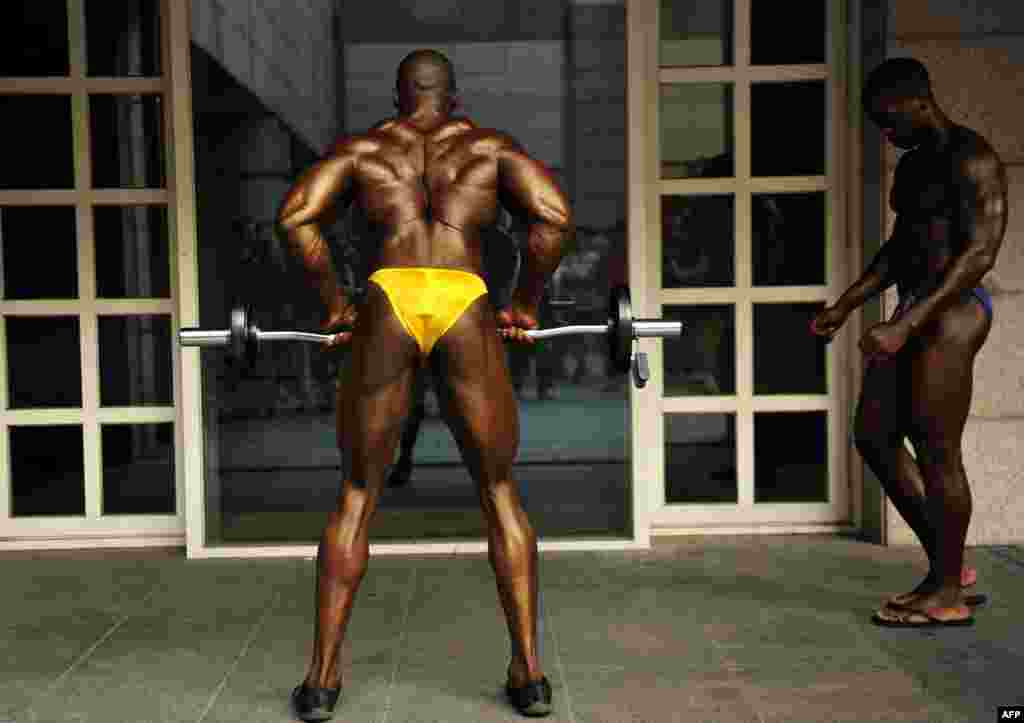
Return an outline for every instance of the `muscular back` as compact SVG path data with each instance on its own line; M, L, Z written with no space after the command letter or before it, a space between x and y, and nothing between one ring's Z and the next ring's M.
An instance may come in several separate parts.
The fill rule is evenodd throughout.
M460 268L480 273L482 261L480 228L492 225L497 217L500 197L522 195L526 190L517 186L514 179L503 188L500 182L502 155L521 153L510 138L494 130L477 128L469 119L453 119L426 133L400 120L385 121L367 133L341 142L334 155L351 158L350 186L347 195L362 211L379 241L377 258L371 266L432 266Z

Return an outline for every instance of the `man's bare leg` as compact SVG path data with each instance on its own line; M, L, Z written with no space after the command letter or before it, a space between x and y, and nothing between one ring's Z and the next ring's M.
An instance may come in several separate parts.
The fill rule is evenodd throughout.
M304 685L313 688L338 688L341 682L340 654L355 597L367 568L369 553L368 524L377 506L388 466L392 461L409 405L409 399L419 352L391 311L384 293L371 283L364 307L358 319L345 380L338 392L338 439L343 461L343 481L337 507L330 515L318 549L317 615L314 650Z
M912 440L914 444L925 487L928 520L933 530L935 560L933 566L937 585L923 591L902 606L921 611L939 611L942 619L968 617L962 587L964 546L972 509L972 499L962 459L962 434L969 413L972 393L974 360L990 330L991 322L978 303L966 301L948 309L922 339L924 348L911 359L911 418L913 422Z
M476 483L488 531L488 550L515 655L508 669L509 685L517 687L543 679L537 648L537 613L538 605L536 536L523 508L511 471L519 440L518 409L502 342L497 332L490 300L485 296L477 300L439 342L439 378L445 380L444 405L446 418L469 470Z
M886 494L917 537L928 559L929 570L925 578L912 591L894 596L889 601L904 605L920 594L932 591L937 587L936 539L933 527L930 523L923 476L918 463L903 444L909 428L910 398L906 391L910 382L910 367L906 352L898 358L885 363L873 363L866 369L856 417L854 433L858 450L865 461L882 484ZM977 572L965 566L962 573L962 585L974 584Z

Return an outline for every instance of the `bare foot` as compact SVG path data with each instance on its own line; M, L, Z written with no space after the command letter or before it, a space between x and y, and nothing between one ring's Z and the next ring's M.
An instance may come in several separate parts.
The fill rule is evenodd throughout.
M916 599L937 591L939 587L938 581L929 573L927 577L911 592L901 594L891 597L887 602L899 606L906 606L914 602ZM976 584L978 575L976 569L965 565L962 569L961 574L961 587L964 588L970 587Z
M966 617L970 615L970 611L965 601L962 589L939 588L939 589L919 594L907 603L889 605L895 609L910 610L930 613L935 610L939 610L942 619L952 616ZM960 615L961 609L966 610L966 615Z
M973 625L974 619L966 605L960 605L949 607L933 607L921 610L898 606L892 606L886 605L874 614L872 619L875 624L886 627L911 627L915 628L928 627L957 626L968 626Z

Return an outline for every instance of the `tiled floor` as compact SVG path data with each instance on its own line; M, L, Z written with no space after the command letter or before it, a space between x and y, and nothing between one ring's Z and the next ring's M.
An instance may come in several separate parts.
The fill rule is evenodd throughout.
M1024 704L1024 629L1015 613L1024 596L1024 548L973 548L968 557L979 568L980 589L993 597L972 628L925 631L880 629L868 618L883 596L911 587L924 570L920 552L907 548L887 548L835 537L788 536L751 538L685 538L643 553L546 553L541 564L544 611L543 666L554 687L555 711L548 721L583 723L783 721L994 721L998 705ZM304 673L312 627L313 564L310 560L186 561L180 552L9 553L1 556L0 721L265 723L292 720L286 697ZM357 602L345 652L346 688L335 721L482 723L523 720L504 701L500 691L509 649L491 571L485 556L374 559Z

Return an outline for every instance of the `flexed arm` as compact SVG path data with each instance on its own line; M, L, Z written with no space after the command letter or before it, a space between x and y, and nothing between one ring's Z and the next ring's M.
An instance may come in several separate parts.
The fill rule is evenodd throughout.
M327 316L323 326L328 329L342 323L348 303L332 261L329 246L321 230L321 222L333 216L336 206L344 203L351 187L356 158L348 143L342 142L338 144L330 156L318 162L302 174L286 195L277 216L277 230L287 239L289 251L301 261L308 283L316 289L327 309Z
M513 139L505 138L498 153L499 175L499 191L507 208L519 210L529 218L529 234L518 283L511 302L534 317L541 300L546 282L558 266L564 252L563 245L573 232L573 220L568 200L547 168L540 162L529 157Z
M966 159L960 164L960 194L959 223L956 231L963 240L963 250L947 267L940 286L909 310L903 318L912 332L943 311L965 292L977 286L985 274L994 266L1007 227L1007 180L1004 166L994 151L990 150Z

